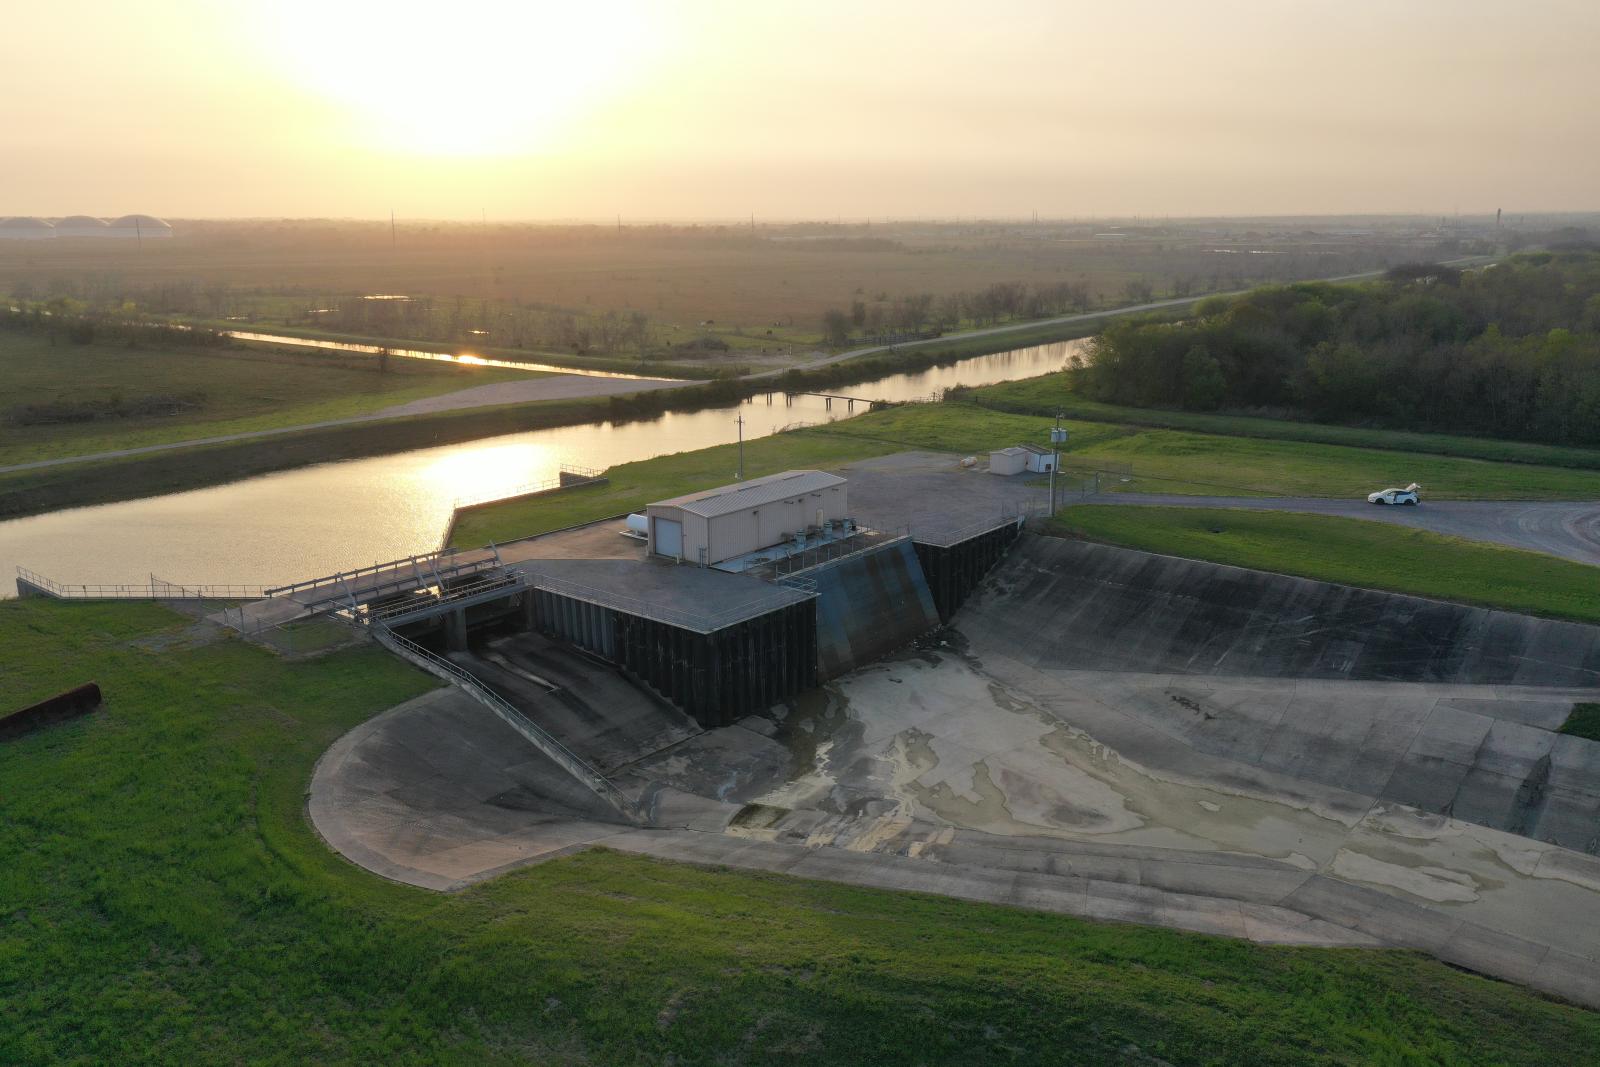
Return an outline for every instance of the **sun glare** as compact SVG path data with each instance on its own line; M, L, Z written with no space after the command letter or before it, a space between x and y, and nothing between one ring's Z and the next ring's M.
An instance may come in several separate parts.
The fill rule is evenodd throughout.
M639 77L662 37L644 0L587 0L583 4L473 0L452 4L350 0L287 0L271 7L272 46L297 82L343 110L365 144L378 149L442 155L512 155L548 148L560 131L628 89Z

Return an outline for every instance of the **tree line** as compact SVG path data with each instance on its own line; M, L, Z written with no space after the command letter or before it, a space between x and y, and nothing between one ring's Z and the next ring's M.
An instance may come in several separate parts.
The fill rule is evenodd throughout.
M1095 400L1138 406L1285 414L1322 421L1465 433L1564 444L1600 446L1600 252L1524 253L1487 269L1463 272L1431 263L1394 267L1382 281L1359 284L1301 283L1201 302L1193 318L1177 323L1123 321L1106 328L1072 372L1076 391Z

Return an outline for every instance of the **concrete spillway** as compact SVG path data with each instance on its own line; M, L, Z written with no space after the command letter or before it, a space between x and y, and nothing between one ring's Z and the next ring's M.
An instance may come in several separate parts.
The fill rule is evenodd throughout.
M1600 682L1600 629L1058 539L1026 537L955 620L972 653L993 672L1037 695L1093 692L1097 701L1075 701L1069 720L1120 750L1170 770L1186 769L1191 760L1208 758L1600 854L1600 744L1557 732L1577 699L1591 699Z
M1266 677L1583 687L1600 686L1600 628L1537 618L1086 543L1029 536L992 577L981 617L994 634L1014 640L1020 656L1052 669L1085 669Z

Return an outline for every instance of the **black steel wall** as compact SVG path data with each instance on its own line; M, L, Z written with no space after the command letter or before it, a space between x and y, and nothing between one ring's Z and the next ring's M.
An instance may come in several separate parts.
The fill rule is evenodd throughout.
M1009 523L952 546L936 546L914 541L914 546L941 621L947 622L988 572L1006 553L1021 531L1018 523Z
M541 590L536 590L535 625L542 631L604 657L647 684L706 727L721 726L792 697L816 684L817 647L815 601L807 600L706 635Z

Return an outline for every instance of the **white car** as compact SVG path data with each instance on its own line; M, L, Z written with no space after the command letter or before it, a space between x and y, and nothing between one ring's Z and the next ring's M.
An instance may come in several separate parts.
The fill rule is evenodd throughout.
M1369 503L1381 505L1417 505L1420 499L1419 492L1421 487L1416 483L1412 483L1404 489L1390 488L1369 494L1368 499Z

